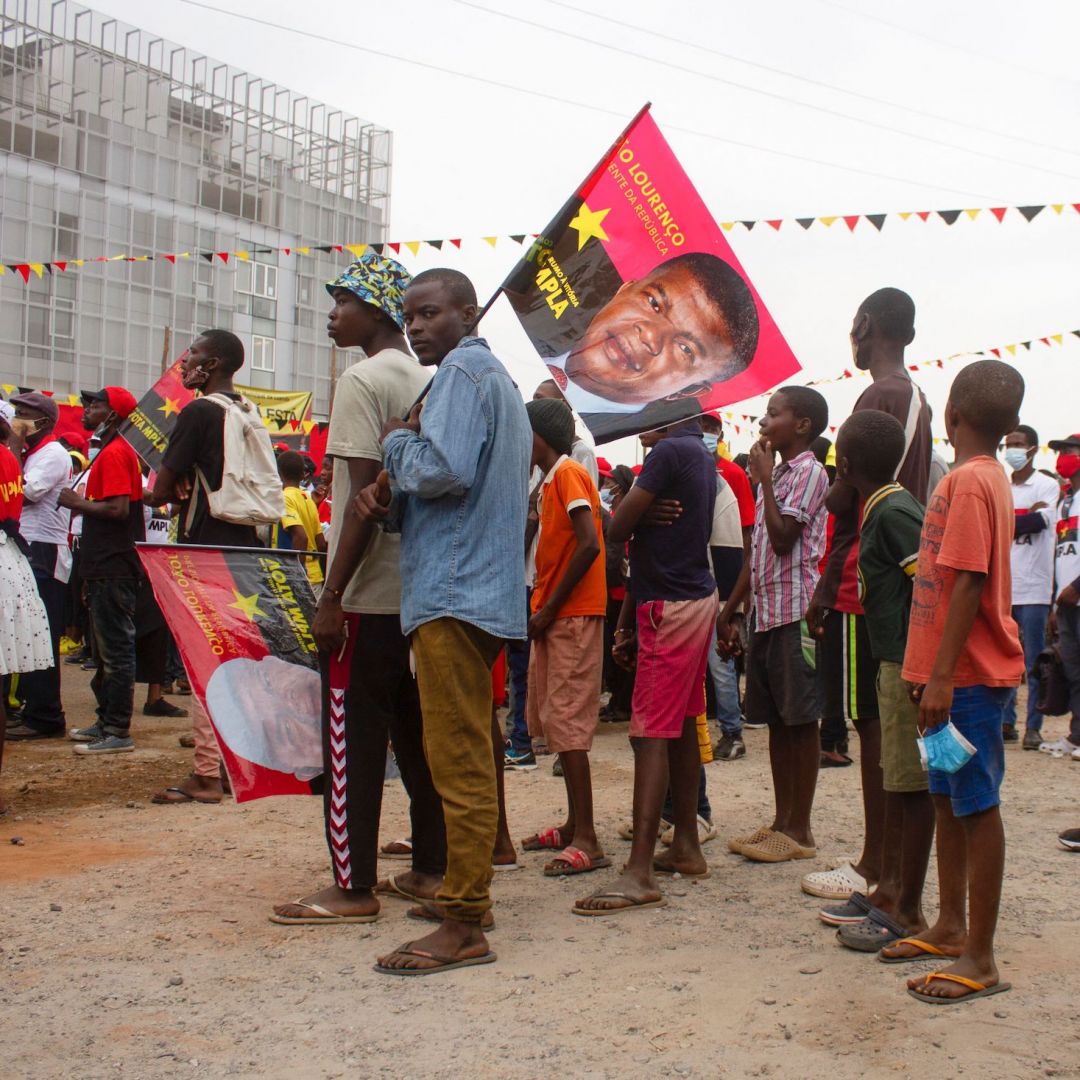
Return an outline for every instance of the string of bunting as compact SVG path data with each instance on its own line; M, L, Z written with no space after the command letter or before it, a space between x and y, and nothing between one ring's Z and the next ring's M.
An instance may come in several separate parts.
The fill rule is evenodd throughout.
M290 247L254 246L248 250L228 251L204 251L132 255L125 254L56 260L0 263L0 275L10 272L19 275L27 285L32 275L41 280L45 274L62 273L100 263L165 261L174 265L179 260L201 259L226 265L250 261L253 256L278 253L287 256L310 256L314 253L347 253L356 259L369 249L379 254L387 252L400 256L404 250L416 257L424 246L440 251L446 246L460 251L464 243L478 243L496 249L500 241L520 245L539 234L526 233L468 238L457 237L427 240L392 241L351 244L309 244ZM784 225L801 227L804 232L816 224L827 229L840 222L852 233L863 220L880 232L889 218L927 222L938 219L950 227L963 219L973 221L985 214L991 216L1000 224L1008 217L1020 216L1029 224L1046 209L1058 216L1080 216L1080 202L1020 206L819 216L809 217L753 219L720 222L721 227L729 232L737 227L750 231L757 225L765 225L778 232Z
M1002 358L1006 356L1016 357L1025 352L1031 352L1034 346L1043 346L1050 348L1063 345L1066 337L1070 335L1080 339L1080 329L1055 333L1035 339L972 351L959 352L940 358L918 362L908 365L908 369L913 372L931 368L943 368L947 362L968 358L975 359ZM840 375L811 380L803 385L816 386L831 384L868 375L868 371L844 369ZM726 420L731 421L736 434L742 434L742 426L735 421L742 420L747 426L758 422L759 415L740 413L723 410L722 415ZM948 439L933 438L934 444L948 444ZM830 424L829 431L834 433L838 428ZM1049 447L1040 447L1045 451Z

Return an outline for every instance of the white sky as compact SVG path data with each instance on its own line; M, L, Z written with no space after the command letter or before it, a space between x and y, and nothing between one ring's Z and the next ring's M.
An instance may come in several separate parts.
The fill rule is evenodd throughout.
M273 0L206 0L216 7L333 38L335 45L171 0L96 0L98 9L345 109L395 132L390 240L464 237L463 249L401 256L410 269L452 264L472 276L484 298L500 283L521 249L505 239L492 251L480 236L540 231L644 100L718 221L1080 201L1080 79L1074 78L1080 7L1069 0L968 0L883 3L876 0L721 0L658 4L650 0L533 0L421 0L379 5ZM917 304L917 335L908 355L912 362L1080 329L1080 215L1070 207L1060 218L1048 208L1030 225L1013 213L1000 225L988 214L947 227L939 220L889 219L880 235L864 220L852 235L845 225L735 228L728 237L811 379L838 374L851 364L846 332L864 295L886 284L909 290ZM1062 348L1037 346L1016 362L1029 387L1021 418L1038 428L1043 442L1080 428L1080 339L1070 336ZM508 307L485 319L482 330L528 392L544 374ZM962 362L916 376L934 406L937 435L949 383ZM821 388L829 399L833 424L841 422L864 383L861 379ZM387 54L521 88L528 94L409 64ZM634 446L624 440L605 451L612 460L633 461ZM760 413L761 400L732 408L736 413ZM729 441L745 450L750 433L744 428Z

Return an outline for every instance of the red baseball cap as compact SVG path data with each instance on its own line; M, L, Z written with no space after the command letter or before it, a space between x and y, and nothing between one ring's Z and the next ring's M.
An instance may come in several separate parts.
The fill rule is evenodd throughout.
M126 419L137 406L137 402L134 396L124 388L110 385L97 392L82 391L81 395L83 402L98 401L107 403L110 409L122 419Z
M86 455L88 448L88 437L79 431L66 431L59 439L67 445L69 449L80 453Z
M596 458L598 473L601 478L611 478L613 474L612 470L612 466L606 458L602 457Z
M636 464L631 466L631 470L635 476L640 475L642 470L643 466L642 464Z

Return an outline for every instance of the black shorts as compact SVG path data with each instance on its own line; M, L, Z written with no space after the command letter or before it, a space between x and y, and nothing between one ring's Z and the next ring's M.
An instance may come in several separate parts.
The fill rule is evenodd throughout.
M746 667L745 714L751 722L785 726L797 726L817 722L821 716L818 682L816 675L816 649L802 620L761 632L751 631Z
M876 691L878 662L873 656L865 616L831 610L824 620L824 634L819 651L819 673L825 725L878 719L880 715Z

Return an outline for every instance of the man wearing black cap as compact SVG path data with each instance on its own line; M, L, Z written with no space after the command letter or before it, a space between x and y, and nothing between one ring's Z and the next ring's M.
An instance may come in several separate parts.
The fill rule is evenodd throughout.
M1069 705L1072 713L1069 734L1053 742L1044 742L1038 747L1041 751L1059 756L1066 754L1080 761L1080 536L1078 532L1078 512L1080 505L1077 495L1080 490L1080 434L1073 434L1064 439L1049 442L1050 448L1058 453L1055 470L1067 485L1057 516L1055 565L1055 604L1050 617L1051 637L1056 634L1059 652L1069 687Z
M85 498L66 486L59 495L60 505L84 518L81 550L81 573L86 585L98 667L91 685L97 701L95 724L70 730L69 737L76 742L75 753L86 757L134 751L134 744L130 734L136 664L135 603L142 572L134 544L145 539L142 475L139 460L131 446L115 432L136 406L135 396L122 387L107 387L95 393L83 392L83 427L101 434L102 446L87 477Z
M70 514L58 505L57 498L71 477L71 460L67 450L53 433L59 414L58 405L49 395L28 391L10 398L17 417L32 425L25 437L25 450L22 463L24 503L19 529L31 548L30 564L48 617L54 660L53 668L24 674L20 679L19 688L24 701L23 710L10 718L15 724L7 730L7 738L15 742L64 737L66 724L61 698L59 643L63 628L65 591L70 570L67 544Z

